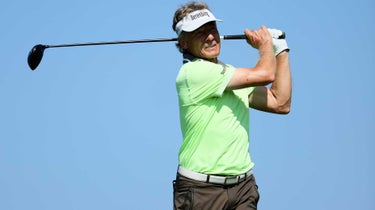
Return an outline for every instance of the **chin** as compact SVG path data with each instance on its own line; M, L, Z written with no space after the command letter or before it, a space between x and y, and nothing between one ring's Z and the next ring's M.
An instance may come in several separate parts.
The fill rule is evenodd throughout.
M211 51L206 51L208 52L204 53L204 57L208 59L214 59L218 57L220 53L220 50L209 50Z

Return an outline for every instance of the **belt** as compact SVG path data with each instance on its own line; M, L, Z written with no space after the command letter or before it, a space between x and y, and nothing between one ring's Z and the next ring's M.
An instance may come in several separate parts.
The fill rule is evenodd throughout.
M225 185L230 185L237 184L243 181L248 177L252 175L252 170L250 170L246 173L239 175L228 176L222 175L224 176L215 175L211 175L199 173L179 166L178 171L179 174L185 177L198 181L209 183Z

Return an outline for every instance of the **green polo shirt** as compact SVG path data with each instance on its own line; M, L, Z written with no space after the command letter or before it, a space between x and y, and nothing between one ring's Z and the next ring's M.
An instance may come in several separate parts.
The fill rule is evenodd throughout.
M183 141L179 153L179 164L183 167L198 172L208 174L234 175L244 173L251 169L254 164L251 160L249 152L249 113L248 96L253 91L254 87L235 90L224 90L234 74L235 69L232 65L217 64L200 59L196 59L187 63L182 66L176 79L176 86L179 100L181 131L182 129Z

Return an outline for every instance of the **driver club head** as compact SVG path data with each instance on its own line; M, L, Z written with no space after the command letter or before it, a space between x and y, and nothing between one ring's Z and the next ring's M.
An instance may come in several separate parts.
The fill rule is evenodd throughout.
M44 50L48 47L45 45L37 44L39 45L35 45L31 50L28 55L28 64L31 69L31 70L35 70L40 63L43 57Z

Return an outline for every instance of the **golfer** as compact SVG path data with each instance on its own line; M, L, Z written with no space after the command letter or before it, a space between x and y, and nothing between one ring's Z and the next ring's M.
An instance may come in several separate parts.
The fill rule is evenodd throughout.
M204 2L190 2L180 7L175 13L173 20L173 30L178 34L178 41L177 46L183 56L183 64L176 78L176 86L178 94L181 126L183 141L179 151L179 165L176 179L173 183L174 191L174 210L216 210L229 209L244 210L257 209L259 194L253 172L254 164L251 159L249 151L249 107L262 111L281 114L289 114L291 101L291 77L288 54L289 50L285 39L276 39L283 32L275 29L269 29L264 26L257 30L245 30L248 44L259 52L259 57L254 67L240 68L224 63L218 59L221 44L216 22L219 21Z

